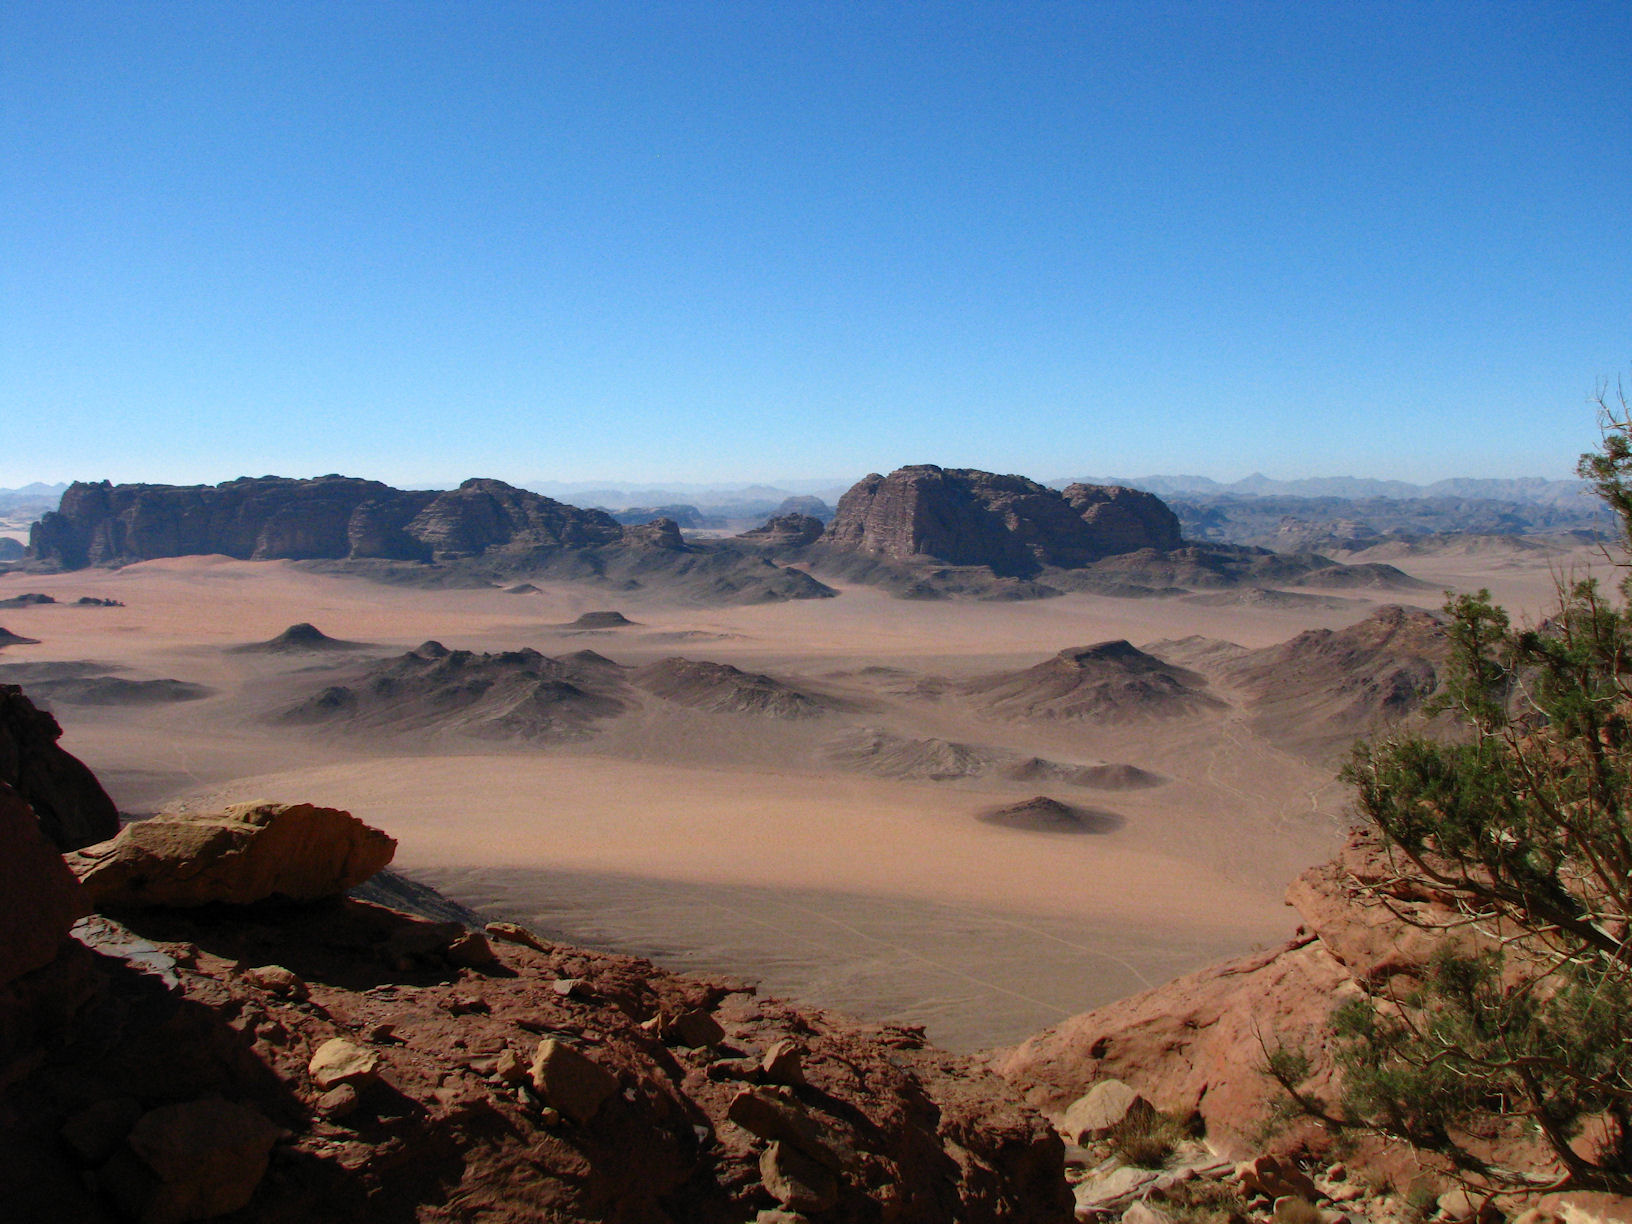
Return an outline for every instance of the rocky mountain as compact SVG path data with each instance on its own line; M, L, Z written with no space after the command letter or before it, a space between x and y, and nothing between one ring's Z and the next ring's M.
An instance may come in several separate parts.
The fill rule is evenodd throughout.
M686 542L671 517L624 525L603 511L581 509L495 480L473 479L449 491L406 491L354 477L328 476L312 479L244 478L216 486L72 484L63 495L61 505L35 524L32 535L33 566L72 569L92 565L119 565L160 557L217 554L248 560L295 559L316 567L336 567L383 581L429 586L511 584L521 575L556 577L629 589L650 584L701 603L748 603L828 597L836 593L804 572L782 568L756 550Z
M76 482L65 491L58 509L43 516L33 529L30 546L36 559L74 568L194 554L219 554L244 559L375 558L414 560L466 557L493 549L578 548L622 542L623 527L602 512L581 510L494 480L473 479L450 491L404 491L373 481L333 475L311 479L243 478L215 486L118 485Z
M679 705L720 713L755 714L777 719L815 718L846 706L838 699L810 692L765 674L749 673L727 664L671 656L635 671L633 681L641 689Z
M1044 567L1077 568L1109 556L1146 548L1164 550L1180 546L1179 521L1157 497L1131 489L1073 485L1062 493L1021 476L919 465L865 477L843 496L822 540L829 547L896 559L929 558L957 565L979 565L1003 575L1030 574Z
M665 973L648 962L555 944L509 922L472 930L344 895L389 862L395 842L344 812L307 805L262 804L142 821L64 862L16 791L0 783L0 1213L20 1222L183 1224L222 1216L242 1224L615 1222L627 1224L830 1221L893 1224L952 1219L1011 1224L1070 1224L1061 1139L1000 1080L974 1063L929 1048L917 1029L859 1024L760 997L745 983Z
M1443 618L1429 612L1390 604L1343 630L1308 630L1283 643L1244 654L1218 666L1218 674L1250 696L1255 728L1278 744L1318 754L1345 751L1355 738L1417 711L1439 687L1452 649Z

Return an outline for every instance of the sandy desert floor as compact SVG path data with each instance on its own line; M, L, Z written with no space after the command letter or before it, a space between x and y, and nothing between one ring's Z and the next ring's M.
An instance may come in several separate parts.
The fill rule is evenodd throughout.
M190 558L55 576L0 575L0 599L42 590L59 604L0 608L0 626L40 642L0 652L0 681L24 683L45 664L93 662L127 679L173 678L209 687L205 699L155 704L49 702L66 730L64 745L89 763L127 813L262 798L343 806L399 838L398 866L490 916L513 918L564 939L650 955L670 966L750 976L773 992L864 1016L923 1023L940 1043L966 1049L1012 1041L1059 1019L1209 962L1289 935L1294 922L1280 900L1290 878L1331 851L1344 828L1346 797L1328 767L1289 754L1255 736L1235 708L1177 722L1001 722L954 695L927 702L904 688L901 676L958 678L1029 666L1064 648L1123 637L1137 644L1198 634L1264 647L1312 627L1344 627L1385 601L1437 606L1439 596L1337 591L1324 605L1281 608L1076 595L1028 603L917 603L851 587L837 599L730 609L674 606L651 594L552 583L530 594L394 587L272 563ZM765 672L848 703L823 719L786 721L648 702L584 742L542 745L290 726L275 717L325 686L353 657L232 653L298 622L396 654L429 638L470 650L593 651L633 665L677 654ZM1063 835L990 825L979 814L1055 788L993 776L944 781L884 778L834 763L831 741L862 725L1081 764L1124 762L1168 779L1152 788L1072 794L1105 818L1103 832ZM1402 558L1395 563L1438 588L1489 588L1513 609L1534 615L1547 606L1559 571L1605 561L1586 550L1549 557L1495 553ZM582 612L615 607L637 624L592 634L562 628ZM125 607L72 607L79 596L121 599Z

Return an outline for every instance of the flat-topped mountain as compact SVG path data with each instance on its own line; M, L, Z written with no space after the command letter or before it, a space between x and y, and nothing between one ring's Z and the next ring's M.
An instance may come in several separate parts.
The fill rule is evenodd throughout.
M333 475L307 479L274 477L242 478L212 487L74 482L64 493L59 509L45 514L30 533L34 558L72 568L184 555L217 554L243 559L379 558L397 560L426 560L477 555L492 549L579 548L624 542L624 528L605 512L580 509L493 479L471 479L451 491L399 490L376 481Z
M897 559L927 557L958 565L984 565L1001 574L1025 574L1046 566L1077 568L1110 556L1144 549L1169 550L1181 545L1179 521L1157 496L1124 487L1073 485L1061 492L1024 477L966 469L945 469L932 465L915 465L865 477L844 495L822 541L833 547Z

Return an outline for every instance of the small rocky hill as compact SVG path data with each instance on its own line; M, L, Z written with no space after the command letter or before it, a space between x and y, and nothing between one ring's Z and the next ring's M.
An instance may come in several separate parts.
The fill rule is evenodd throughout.
M1185 717L1223 709L1224 703L1206 691L1206 682L1199 674L1171 665L1120 640L1065 650L1035 666L1018 671L999 673L965 682L961 687L991 714L1014 719L1077 719L1097 722Z
M1413 713L1439 688L1451 650L1444 619L1428 611L1392 605L1380 608L1356 624L1340 630L1310 630L1274 647L1251 651L1218 666L1218 675L1251 696L1255 727L1273 742L1317 754L1344 750L1358 736Z
M235 653L294 654L320 654L353 652L369 649L368 644L332 638L309 622L299 622L290 626L271 639L232 648Z
M802 719L818 717L845 707L838 699L808 691L768 675L745 672L730 665L675 656L640 669L631 676L634 684L646 691L680 705L719 713L757 714L779 719Z
M622 667L589 650L554 659L532 649L492 653L452 650L433 640L400 656L368 666L346 683L332 684L283 714L282 721L326 726L338 730L372 728L398 731L549 742L586 739L599 723L632 708Z
M1232 696L1248 712L1251 728L1278 746L1324 761L1341 755L1355 739L1420 711L1429 697L1440 687L1451 650L1443 618L1421 609L1388 604L1342 630L1310 630L1274 646L1251 650L1229 642L1197 637L1149 644L1145 649L1175 665L1197 669L1232 690Z

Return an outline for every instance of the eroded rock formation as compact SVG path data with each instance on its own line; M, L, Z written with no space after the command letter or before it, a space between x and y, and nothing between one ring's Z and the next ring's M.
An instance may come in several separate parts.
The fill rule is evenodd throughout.
M220 554L241 559L378 558L408 561L466 557L493 549L582 548L621 542L624 529L605 512L579 509L493 479L473 479L448 492L399 490L375 481L332 475L310 479L242 478L215 486L120 485L74 482L63 495L59 509L45 514L31 531L34 558L73 568L185 555Z
M1143 549L1167 550L1180 546L1179 521L1158 497L1129 488L1073 485L1063 494L1024 477L966 469L943 469L932 464L900 468L888 476L870 474L844 494L822 540L837 548L897 559L925 557L959 565L981 565L1003 574L1025 574L1046 566L1077 568L1110 556Z

